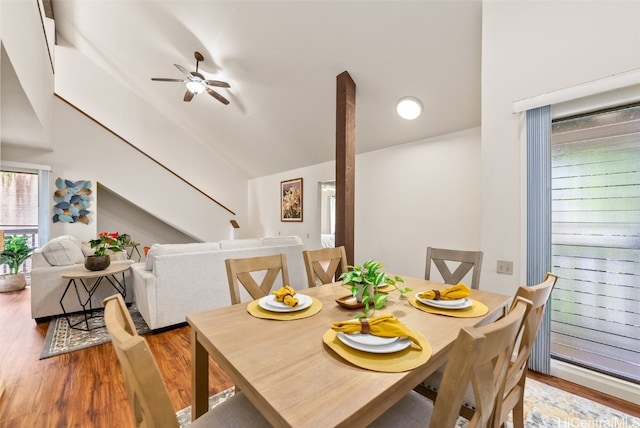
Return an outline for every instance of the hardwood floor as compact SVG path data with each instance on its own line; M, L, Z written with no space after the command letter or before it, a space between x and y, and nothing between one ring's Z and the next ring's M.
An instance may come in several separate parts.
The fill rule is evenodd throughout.
M135 426L132 418L116 356L110 343L46 359L39 360L48 324L37 324L30 318L30 290L28 286L24 291L5 293L0 293L0 372L5 381L6 390L0 399L0 428L99 427L113 427L126 428ZM188 326L169 331L145 336L157 361L168 389L175 411L189 406L191 402L190 355L190 332ZM569 391L640 418L640 410L637 406L555 378L534 374L535 379ZM231 387L232 381L212 362L210 370L210 395Z
M0 427L22 428L77 427L135 427L125 390L117 358L110 343L42 360L39 359L49 323L37 324L30 317L30 290L28 286L24 291L5 293L0 293L0 372L5 380L5 391L0 400ZM191 359L189 327L181 327L167 332L146 335L149 345L160 368L175 410L191 405ZM212 362L210 372L210 395L234 385L229 378Z

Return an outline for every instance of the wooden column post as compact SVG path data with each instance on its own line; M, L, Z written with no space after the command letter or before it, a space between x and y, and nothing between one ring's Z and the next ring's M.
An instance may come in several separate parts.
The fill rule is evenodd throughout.
M348 263L355 264L354 257L354 224L355 202L355 110L356 86L348 72L344 70L337 78L336 121L336 216L335 243L336 247L344 245Z

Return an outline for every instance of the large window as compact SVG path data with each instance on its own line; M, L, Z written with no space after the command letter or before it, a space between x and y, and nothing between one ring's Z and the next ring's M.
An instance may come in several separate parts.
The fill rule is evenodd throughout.
M551 356L638 383L640 379L640 106L636 105L553 121L552 132L552 269L560 277L552 296L551 329Z
M0 211L0 228L6 236L17 235L29 235L29 246L37 248L38 244L38 174L6 171L0 171ZM31 260L29 257L21 268L26 273L30 272ZM5 273L9 269L4 264L0 269L0 273Z

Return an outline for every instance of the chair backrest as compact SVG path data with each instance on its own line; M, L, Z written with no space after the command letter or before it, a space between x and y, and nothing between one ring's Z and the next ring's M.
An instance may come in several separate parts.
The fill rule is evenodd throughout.
M549 299L558 277L552 273L547 273L543 282L534 286L526 287L520 286L514 298L523 298L533 302L530 310L524 321L522 335L511 363L508 370L504 388L502 405L497 408L496 419L501 421L499 425L505 422L509 413L515 406L519 399L523 398L525 381L527 372L529 358Z
M427 250L426 260L425 279L430 280L432 262L437 268L443 278L445 283L454 285L459 283L472 268L472 279L470 287L473 289L479 289L480 274L481 270L483 253L482 251L468 251L444 249L428 247ZM460 263L452 273L446 261Z
M461 329L451 351L443 377L430 424L434 428L456 426L456 421L469 382L471 382L476 400L476 412L467 427L485 427L491 424L497 399L502 391L508 367L515 342L532 302L518 297L512 309L506 316L491 324L475 328L470 327Z
M158 367L150 351L144 338L138 335L132 320L121 295L117 294L104 300L105 306L104 315L106 327L112 341L117 356L121 366L125 385L135 421L137 427L179 427L177 419L165 385Z
M243 285L252 298L257 299L266 296L271 290L280 272L282 276L282 285L290 285L286 257L284 253L275 255L225 260L228 279L230 289L231 303L236 304L241 302L239 283ZM260 271L266 271L259 286L252 273L262 272Z
M341 273L346 272L347 268L347 262L345 246L341 246L333 248L325 248L317 250L304 250L303 255L309 287L315 287L318 280L320 284L325 284L335 282L337 273L339 267Z

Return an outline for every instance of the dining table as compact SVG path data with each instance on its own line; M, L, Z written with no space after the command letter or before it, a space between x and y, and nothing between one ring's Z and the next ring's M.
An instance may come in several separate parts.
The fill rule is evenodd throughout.
M255 302L247 302L187 315L187 322L191 326L192 370L192 418L196 419L208 410L209 380L209 356L223 370L269 422L275 427L316 427L365 426L373 421L445 363L452 346L461 328L478 326L495 321L506 313L512 297L482 290L472 289L468 298L486 307L486 313L480 316L460 317L428 312L415 304L415 295L423 291L444 289L450 285L432 281L399 275L407 282L399 286L412 288L411 292L403 294L395 290L389 292L385 306L376 310L375 315L391 314L408 328L421 334L428 342L430 354L425 362L410 370L389 372L364 368L346 360L323 340L335 322L353 319L364 312L360 309L350 309L338 304L338 300L350 294L350 290L338 282L297 290L298 293L313 298L315 311L311 315L294 319L271 319L255 316Z

